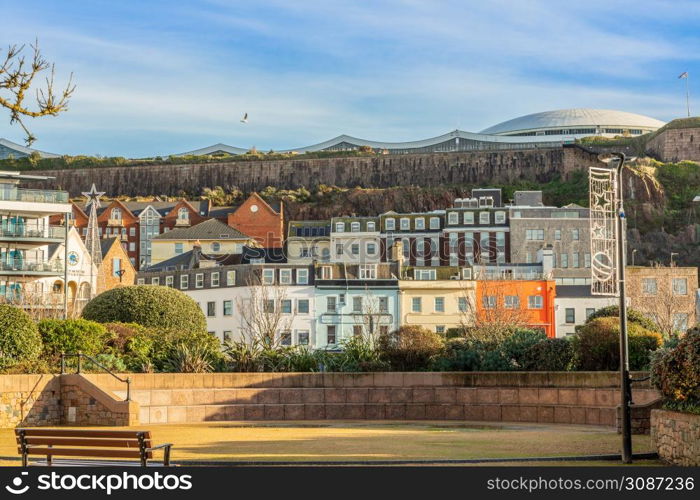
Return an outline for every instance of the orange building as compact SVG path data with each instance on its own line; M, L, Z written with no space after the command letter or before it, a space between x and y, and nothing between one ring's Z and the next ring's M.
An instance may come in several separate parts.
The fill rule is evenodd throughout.
M264 248L281 248L283 245L283 228L284 224L283 207L281 200L278 209L275 209L256 193L252 193L233 213L229 213L227 219L228 225L253 238Z
M555 338L555 306L556 286L554 281L548 280L478 280L476 288L476 307L477 321L492 323L494 322L524 324L533 329L540 329L545 332L548 337Z

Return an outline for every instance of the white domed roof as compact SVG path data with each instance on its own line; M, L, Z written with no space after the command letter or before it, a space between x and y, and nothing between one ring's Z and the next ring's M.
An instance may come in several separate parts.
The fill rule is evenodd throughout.
M479 133L486 134L502 134L537 129L543 129L559 127L602 126L632 128L657 129L664 125L662 121L646 116L622 111L581 108L575 108L542 112L523 116L503 122L483 130Z

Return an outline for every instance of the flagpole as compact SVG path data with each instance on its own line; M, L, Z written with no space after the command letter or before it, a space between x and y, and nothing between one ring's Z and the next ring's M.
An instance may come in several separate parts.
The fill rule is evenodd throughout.
M689 100L689 86L688 82L689 78L689 76L686 72L685 83L686 81L686 96L687 112L687 116L690 117Z

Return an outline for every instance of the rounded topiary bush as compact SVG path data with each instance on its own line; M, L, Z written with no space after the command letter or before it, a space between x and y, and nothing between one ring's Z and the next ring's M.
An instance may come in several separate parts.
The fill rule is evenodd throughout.
M18 308L4 304L0 304L0 370L22 363L34 361L40 356L42 349L42 340L35 323L26 312Z
M119 322L124 323L135 323L143 326L152 327L206 332L206 319L196 302L182 292L169 287L149 285L138 285L111 289L99 295L90 301L83 310L82 318L103 323Z
M390 364L392 369L402 371L422 370L427 369L428 365L433 358L442 352L444 345L443 337L421 326L403 326L397 330L381 335L378 340L378 350L381 358Z
M580 327L572 338L576 367L580 370L617 370L619 366L619 340L620 336L619 323L617 317L600 317L588 321ZM635 370L648 369L651 354L662 345L662 337L658 332L650 330L635 322L629 322L628 327L628 341L630 369Z
M65 320L53 319L46 319L39 322L37 326L43 342L45 357L57 357L61 352L70 353L81 352L88 355L96 355L104 352L110 336L105 326L96 322L83 319L69 319Z
M643 313L637 310L627 307L627 319L628 323L636 323L649 330L658 332L660 330L658 325L650 318ZM610 317L619 318L619 306L615 305L600 308L589 316L586 322L587 323L601 317Z

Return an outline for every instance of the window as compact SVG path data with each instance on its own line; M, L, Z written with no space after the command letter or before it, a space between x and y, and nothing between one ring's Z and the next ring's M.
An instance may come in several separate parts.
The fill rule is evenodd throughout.
M673 314L673 330L682 332L688 329L688 314L682 313Z
M129 228L129 234L131 237L135 237L136 235L136 228L133 226Z
M321 279L328 280L328 279L332 279L332 267L330 266L322 266L321 269Z
M121 220L122 218L122 213L120 208L113 208L111 211L111 219L116 220Z
M463 268L462 271L462 279L465 280L471 280L472 278L472 269L470 268Z
M373 221L368 221L366 224L366 231L368 232L372 232L376 231L376 223Z
M216 302L212 301L208 301L210 302L207 302L207 316L210 317L215 317L216 315Z
M308 345L309 343L309 334L308 330L301 330L297 332L298 345Z
M138 279L137 280L137 285L141 285L145 284L145 280L144 278L140 278Z
M591 260L590 253L585 253L584 256L584 267L586 268L590 268L591 266Z
M232 339L232 331L228 330L224 330L223 333L223 338L224 342L230 342Z
M374 243L367 243L366 247L366 251L367 255L375 255L376 253L376 244Z
M393 218L389 218L385 219L385 230L390 231L396 230L395 229L395 219Z
M151 284L154 285L159 285L160 283L160 278L158 277L153 277L151 280Z
M326 311L330 313L335 313L337 310L336 297L332 296L331 297L327 297L327 304Z
M197 273L195 276L195 288L203 288L204 284L204 274L202 273Z
M274 269L263 269L262 272L262 284L265 285L269 285L274 284Z
M458 300L458 311L462 313L464 313L468 311L468 307L467 298L465 297L459 297Z
M572 267L577 268L581 267L580 266L579 259L579 254L577 253L573 253L572 256Z
M474 213L472 212L464 212L463 217L464 224L474 224Z
M353 325L353 336L356 337L361 337L363 332L363 328L362 325Z
M284 346L290 346L292 343L292 332L287 330L281 332L280 337L280 344Z
M436 325L435 330L436 333L442 335L446 334L445 333L445 326L443 325Z
M498 224L504 224L506 221L506 213L503 211L499 211L495 212L495 223Z
M297 312L301 314L308 314L310 309L309 308L309 300L307 299L299 299L297 302Z
M335 232L340 232L338 233L344 232L345 224L342 222L337 222L335 225Z
M360 232L360 222L351 222L351 232Z
M263 312L266 313L271 314L275 312L275 301L271 299L264 299L263 302Z
M400 221L400 229L403 230L410 230L410 219L406 218L401 218Z
M279 283L283 285L288 285L292 284L292 270L290 269L280 269L279 274Z
M561 240L561 231L560 229L556 229L554 232L554 239L557 240Z
M422 310L422 298L420 297L414 297L411 302L412 306L411 310L414 312L420 313Z
M504 301L505 308L510 309L519 309L520 307L520 303L519 296L515 295L506 295Z
M575 308L566 308L565 311L565 322L568 324L574 324L575 322Z
M414 221L416 231L417 230L421 230L425 229L425 219L421 217L420 218L416 218Z
M657 295L657 282L655 278L643 278L642 283L643 293L647 295Z
M526 240L537 241L543 241L544 239L544 230L542 229L527 229L526 232Z
M414 269L414 276L416 280L436 280L436 269Z
M113 276L119 277L120 276L121 266L121 259L117 258L113 258L112 261Z
M221 244L218 242L215 242L211 243L211 250L214 252L219 252L221 249Z
M226 282L227 286L234 286L236 281L236 271L227 271L226 274Z
M211 283L211 287L219 287L220 283L220 273L218 272L212 272L210 278Z
M372 279L372 280L377 278L377 265L372 264L368 265L359 265L359 279Z
M595 312L596 311L595 308L586 308L585 313L586 320L588 320Z
M361 297L353 297L353 312L362 312L363 308L363 298Z
M336 243L336 255L340 256L344 254L344 250L343 245L342 243Z
M175 254L178 255L183 253L183 243L175 243Z
M434 306L435 312L445 312L445 304L444 297L435 297L434 302Z
M360 245L358 244L352 244L351 247L351 251L352 255L359 255L360 251Z
M130 242L129 245L129 251L133 252L136 251L136 247L135 242Z
M308 284L309 273L308 269L297 269L296 272L297 284L301 285L305 285Z
M572 229L572 240L579 240L579 229Z
M539 295L535 295L537 296L529 296L528 299L528 307L531 309L542 309L543 307L543 297Z
M186 207L182 207L178 209L177 219L180 221L189 221L189 211Z
M489 212L480 212L479 215L479 223L482 224L489 224L490 220L490 216Z
M388 298L384 296L380 296L378 300L379 300L379 312L382 313L388 313Z
M174 287L174 276L166 276L165 281L166 286L170 287Z
M292 300L290 299L283 299L279 302L281 302L281 310L282 314L291 314L292 312Z
M497 304L497 297L495 296L483 296L482 299L482 305L484 309L495 309Z
M674 278L672 286L673 286L673 295L687 295L687 278Z
M180 289L188 289L189 284L188 286L189 276L187 275L181 275L180 278Z
M561 261L561 268L568 268L568 254L564 253L560 255Z
M459 222L459 213L457 212L450 212L448 215L448 224L451 225L457 225Z
M327 344L332 345L336 344L337 343L336 332L336 326L334 325L329 325L327 326L326 335L326 340Z
M223 303L223 315L226 316L232 316L233 312L233 301L231 300L224 300Z

